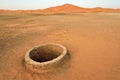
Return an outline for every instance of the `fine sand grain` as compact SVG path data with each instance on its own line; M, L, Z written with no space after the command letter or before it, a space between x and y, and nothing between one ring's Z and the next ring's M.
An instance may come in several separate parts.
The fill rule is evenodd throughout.
M14 15L10 14L0 14L0 80L120 80L120 14L118 13L82 13L78 14L58 14L50 15L28 14L30 15L24 14L18 14ZM48 42L57 43L64 45L69 51L71 55L71 57L69 61L59 70L53 71L55 72L41 74L33 73L29 71L25 68L24 60L24 56L27 51L34 46L36 46L41 44L48 43Z

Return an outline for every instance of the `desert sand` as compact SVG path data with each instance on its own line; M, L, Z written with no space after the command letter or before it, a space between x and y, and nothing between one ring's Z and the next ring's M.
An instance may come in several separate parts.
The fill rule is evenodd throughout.
M55 6L46 8L44 9L30 10L8 10L0 9L0 13L8 13L17 14L15 13L20 14L18 13L23 14L27 14L25 13L30 14L48 14L63 13L96 13L100 12L105 13L120 13L120 8L115 8L117 9L113 8L106 8L98 7L90 8L86 8L78 6L71 4L65 4L63 5Z
M10 14L0 14L0 80L120 80L120 13L76 13L73 14L53 14L55 15L49 14L48 15L42 14L18 14L14 15ZM24 56L27 51L34 46L41 44L48 43L48 42L57 43L59 43L63 45L69 50L71 57L69 61L67 61L68 64L63 68L61 70L50 73L46 73L42 74L33 73L27 70L24 64Z

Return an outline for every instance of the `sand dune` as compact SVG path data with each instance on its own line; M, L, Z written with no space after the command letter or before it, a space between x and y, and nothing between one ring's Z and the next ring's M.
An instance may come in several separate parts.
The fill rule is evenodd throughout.
M70 4L66 4L58 6L57 6L44 9L34 10L12 10L14 11L8 10L0 10L0 13L35 13L40 14L40 13L44 14L49 13L72 13L70 12L75 13L89 13L87 12L91 13L89 12L94 13L98 12L113 13L120 13L120 9L103 8L99 7L93 8L84 8Z

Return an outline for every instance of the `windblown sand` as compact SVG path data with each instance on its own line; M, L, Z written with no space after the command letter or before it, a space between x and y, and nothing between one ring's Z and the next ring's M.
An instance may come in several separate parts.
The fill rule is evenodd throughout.
M32 14L18 14L14 15L10 14L0 14L0 80L120 80L120 14L114 13L83 13L79 14L56 14L52 15ZM70 59L67 63L66 67L62 68L61 70L50 73L40 74L33 73L27 70L24 64L24 56L27 51L34 46L39 45L44 43L48 43L49 42L59 43L65 46L69 51L71 55Z

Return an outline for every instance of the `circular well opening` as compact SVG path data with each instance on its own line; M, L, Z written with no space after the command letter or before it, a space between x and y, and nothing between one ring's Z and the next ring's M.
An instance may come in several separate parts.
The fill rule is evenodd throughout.
M28 51L25 55L25 60L26 68L34 72L40 73L44 72L48 72L56 69L61 65L62 65L62 64L66 59L68 55L67 54L67 49L63 46L59 44L50 43L48 44L44 44L33 48Z
M56 58L61 55L61 54L63 51L64 50L60 47L56 45L49 44L35 48L34 49L30 51L29 55L32 60L39 62L44 62L52 60Z

